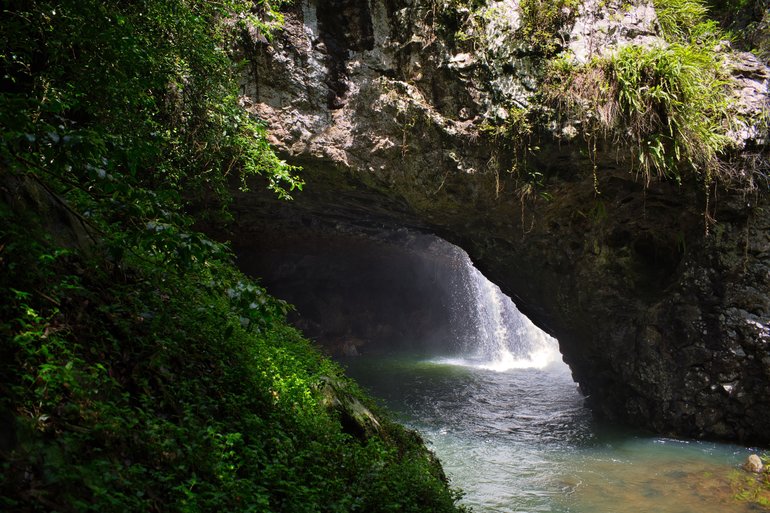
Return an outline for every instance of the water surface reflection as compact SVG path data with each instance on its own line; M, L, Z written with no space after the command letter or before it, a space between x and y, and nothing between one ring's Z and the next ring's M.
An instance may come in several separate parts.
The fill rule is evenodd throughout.
M501 512L602 513L740 513L757 510L733 500L727 476L747 454L747 450L736 446L655 438L596 423L586 408L567 367L558 361L541 368L516 368L499 373L469 361L408 356L374 357L361 356L343 361L350 374L377 397L406 424L420 431L440 458L453 483L466 491L465 501L481 513Z

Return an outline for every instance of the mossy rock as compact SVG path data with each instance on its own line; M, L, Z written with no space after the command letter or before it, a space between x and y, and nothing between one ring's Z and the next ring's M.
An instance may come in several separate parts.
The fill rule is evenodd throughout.
M321 399L321 404L329 410L338 413L344 432L363 440L376 436L382 436L384 431L379 419L352 393L346 389L345 383L338 379L327 376L322 376L317 386Z

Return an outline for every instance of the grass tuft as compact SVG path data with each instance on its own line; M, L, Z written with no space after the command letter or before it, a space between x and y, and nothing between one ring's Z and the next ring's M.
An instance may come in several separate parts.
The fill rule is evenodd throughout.
M546 102L568 119L582 119L584 135L590 140L601 138L621 143L632 149L636 168L647 184L653 179L666 178L681 181L685 175L698 175L708 183L721 174L721 158L733 144L728 135L730 119L728 108L728 80L722 59L714 50L719 35L714 22L703 20L707 9L698 0L659 0L656 5L664 41L658 46L628 45L612 54L580 65L564 59L557 59L551 63L543 95Z

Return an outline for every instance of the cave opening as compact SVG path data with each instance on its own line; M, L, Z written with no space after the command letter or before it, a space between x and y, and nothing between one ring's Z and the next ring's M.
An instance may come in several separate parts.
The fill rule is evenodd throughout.
M704 470L716 475L725 460L736 459L734 447L653 437L591 415L567 365L562 362L557 341L532 324L500 290L475 269L465 251L438 237L406 228L386 229L310 220L306 222L265 227L235 239L239 265L246 273L259 277L270 293L297 306L291 321L343 365L347 374L372 395L403 424L419 432L439 458L449 479L464 490L463 502L480 512L507 511L618 511L617 504L628 504L626 511L710 511L711 503L723 505L723 496L692 497L690 476L700 476ZM618 469L618 457L629 463Z
M465 251L436 236L403 229L362 232L346 229L320 234L299 230L262 234L268 240L254 241L236 248L240 267L249 274L259 277L270 293L296 307L289 320L333 357L403 353L438 358L458 359L499 370L525 366L543 367L561 362L557 341L536 326L516 308L515 303L476 269Z

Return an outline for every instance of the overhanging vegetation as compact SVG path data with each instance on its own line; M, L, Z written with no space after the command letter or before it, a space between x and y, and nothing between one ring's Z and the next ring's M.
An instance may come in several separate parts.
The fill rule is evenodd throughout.
M346 411L330 407L328 385L372 409L371 401L283 320L288 307L235 269L228 248L194 231L190 205L205 203L207 215L227 215L227 187L231 177L256 178L283 198L302 186L296 169L277 158L266 142L264 126L239 108L234 79L238 69L228 52L240 27L253 23L268 37L280 22L279 2L179 0L112 1L90 0L39 1L3 1L0 19L0 363L0 506L3 511L178 511L456 511L457 494L449 490L440 467L417 435L381 418L378 432L357 432L344 422Z

